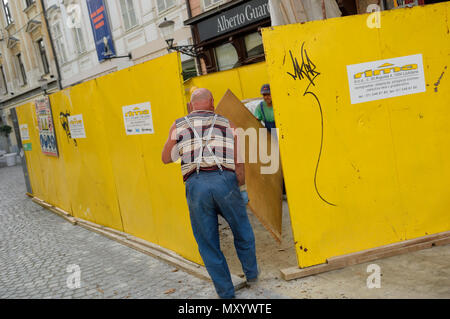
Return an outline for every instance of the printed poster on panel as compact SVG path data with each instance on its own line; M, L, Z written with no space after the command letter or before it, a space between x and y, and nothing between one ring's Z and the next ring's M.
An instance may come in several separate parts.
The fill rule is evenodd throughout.
M42 152L47 155L52 156L58 157L58 153L57 144L52 117L52 114L50 104L48 97L44 97L36 100L35 102L37 122L38 122L39 134L39 138L41 146Z

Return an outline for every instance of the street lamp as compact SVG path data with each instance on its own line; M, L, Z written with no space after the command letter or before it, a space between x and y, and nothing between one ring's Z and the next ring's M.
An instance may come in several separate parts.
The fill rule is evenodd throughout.
M172 48L173 46L173 42L174 40L172 36L174 32L174 28L175 24L174 21L170 20L167 20L167 18L164 18L164 21L158 26L160 29L163 37L167 44L168 44L169 48Z
M197 57L201 54L201 50L193 45L187 45L175 46L173 45L174 39L173 37L175 24L173 20L168 20L165 17L164 20L159 26L162 35L168 46L167 48L168 52L175 51L179 52L192 57Z

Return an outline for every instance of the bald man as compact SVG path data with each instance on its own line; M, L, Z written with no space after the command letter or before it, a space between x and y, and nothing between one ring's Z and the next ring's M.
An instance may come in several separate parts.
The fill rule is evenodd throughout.
M256 282L258 277L258 269L255 251L255 243L254 234L247 215L246 206L248 199L245 184L244 164L237 161L237 138L234 133L234 127L230 121L224 117L214 113L214 100L210 91L201 87L192 93L189 105L190 113L185 117L177 119L170 128L169 135L162 152L162 161L166 164L173 162L181 157L181 169L186 189L186 196L190 214L191 225L202 259L213 282L217 293L222 298L235 298L235 292L227 262L220 248L220 242L218 226L218 214L222 215L229 224L233 234L235 247L248 283L252 284Z

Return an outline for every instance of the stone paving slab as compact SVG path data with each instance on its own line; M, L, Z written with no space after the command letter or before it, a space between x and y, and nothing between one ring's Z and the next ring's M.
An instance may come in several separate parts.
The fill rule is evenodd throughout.
M163 262L79 226L75 226L33 202L25 194L25 186L23 174L20 166L0 167L0 298L175 298L189 299L194 298L218 298L211 282L200 279ZM245 288L236 292L236 298L266 298L281 297L263 288L253 289ZM77 268L80 272L80 287L71 289L70 280Z
M200 279L166 263L79 226L75 225L35 203L25 195L25 184L21 166L0 167L0 298L64 298L97 299L102 298L125 299L132 298L173 299L208 299L217 297L211 282ZM311 298L441 298L450 299L450 244L382 259L287 282L281 279L280 275L267 270L267 265L261 262L262 278L257 285L236 291L236 297L244 299ZM381 272L381 288L369 289L367 285L369 264L379 265ZM66 283L71 273L66 268L76 264L81 272L80 288L70 289Z

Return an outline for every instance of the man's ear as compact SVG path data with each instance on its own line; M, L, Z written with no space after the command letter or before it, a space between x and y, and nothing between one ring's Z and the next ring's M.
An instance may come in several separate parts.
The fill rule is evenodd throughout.
M187 108L189 114L192 110L192 107L191 102L189 102L187 104Z

